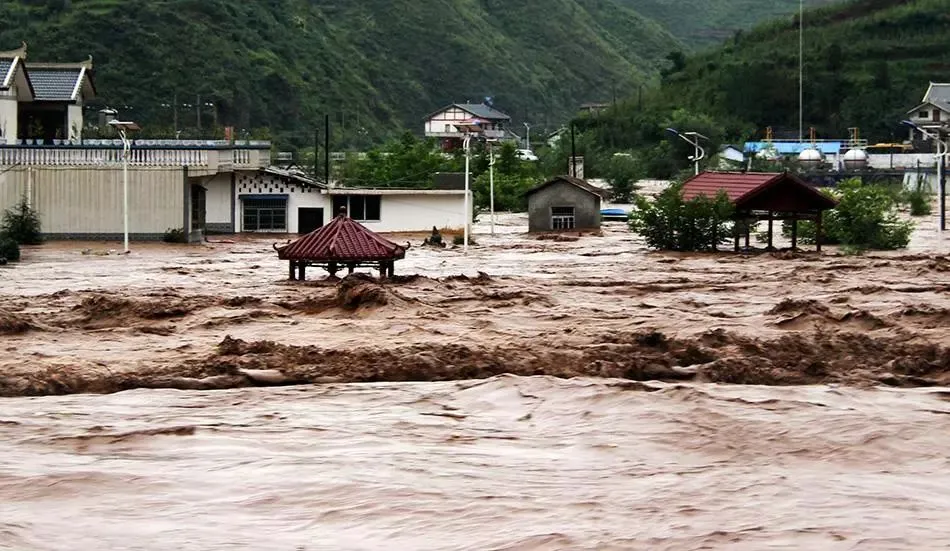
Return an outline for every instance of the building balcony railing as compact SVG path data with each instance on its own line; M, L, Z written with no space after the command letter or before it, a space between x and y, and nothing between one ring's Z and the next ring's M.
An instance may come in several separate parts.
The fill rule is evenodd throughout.
M426 137L435 138L448 138L463 139L465 135L464 133L456 131L451 131L447 132L425 132ZM504 130L483 130L479 135L482 137L490 139L502 139L506 137L506 134Z
M251 142L235 144L211 141L163 140L136 140L130 148L129 166L141 168L188 167L204 173L223 172L234 170L263 168L270 165L270 142ZM62 145L0 145L0 166L104 167L109 166L120 166L123 162L123 149L121 141L111 140L85 140L81 145L73 143Z

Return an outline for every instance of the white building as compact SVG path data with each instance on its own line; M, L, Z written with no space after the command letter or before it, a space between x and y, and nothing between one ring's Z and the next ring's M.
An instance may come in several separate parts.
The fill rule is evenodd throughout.
M92 59L78 63L36 63L27 61L27 47L25 43L19 49L0 53L0 144L54 144L80 140L83 126L83 104L95 96L95 89L91 75Z
M476 104L465 103L449 105L427 116L425 122L425 136L439 139L442 143L444 149L452 149L460 146L465 134L457 127L463 123L476 124L481 128L481 135L486 138L500 140L506 138L506 126L511 120L509 116L485 104Z
M920 104L907 112L909 120L920 127L927 129L938 130L945 128L950 122L950 83L937 83L931 82ZM910 140L927 139L911 128L910 135Z
M472 220L472 200L466 216L464 190L330 188L299 173L271 167L253 171L237 171L231 174L220 174L204 179L199 183L205 191L205 229L218 233L247 232L303 234L324 226L344 207L350 217L376 232L423 232L435 227L444 230L460 230Z

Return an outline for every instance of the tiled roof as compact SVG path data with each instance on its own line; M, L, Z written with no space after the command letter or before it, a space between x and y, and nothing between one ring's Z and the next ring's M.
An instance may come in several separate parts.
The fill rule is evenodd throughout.
M684 200L690 200L700 196L705 196L711 199L716 197L720 191L724 192L732 203L738 206L769 188L780 185L794 186L811 201L824 208L833 208L835 204L833 200L821 194L811 186L792 175L787 173L747 173L725 172L704 172L687 181L683 186L682 193Z
M11 68L13 64L13 59L0 59L0 88L4 88Z
M508 115L485 104L455 104L455 106L472 114L477 117L492 120L511 120Z
M74 99L73 95L79 80L84 73L81 68L57 69L32 69L28 67L28 74L33 86L36 101L70 101Z
M931 83L925 96L923 102L926 103L930 103L945 108L950 107L950 83Z
M565 175L558 176L542 184L531 189L524 193L525 196L529 196L558 182L565 182L575 186L583 190L602 198L606 195L606 191L590 184L586 180Z
M283 247L277 249L279 258L283 260L305 260L313 262L357 262L404 259L406 249L385 239L346 216L338 216L325 226Z

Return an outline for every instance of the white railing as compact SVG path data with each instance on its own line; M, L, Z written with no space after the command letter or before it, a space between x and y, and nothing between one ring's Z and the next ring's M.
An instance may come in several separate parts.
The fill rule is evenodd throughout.
M262 168L269 164L269 145L263 144L233 148L226 145L145 145L140 142L131 147L129 164L135 167L200 167L228 169L237 168ZM82 167L116 165L123 162L123 150L121 145L110 144L97 145L62 145L46 146L42 145L0 146L0 165Z

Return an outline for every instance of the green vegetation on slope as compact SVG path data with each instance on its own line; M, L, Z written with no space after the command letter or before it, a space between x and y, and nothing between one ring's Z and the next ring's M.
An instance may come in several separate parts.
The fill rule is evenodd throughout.
M671 56L671 65L664 73L662 86L648 94L642 105L633 98L603 116L581 121L582 143L588 158L605 164L610 152L620 150L634 151L651 176L670 177L688 166L689 145L664 133L665 126L701 132L712 138L709 149L713 152L719 144L763 136L766 126L797 133L799 112L798 85L798 17L786 17L736 37L721 48L686 58ZM854 0L806 12L804 128L815 127L819 138L847 138L849 127L859 127L862 137L875 141L902 141L907 131L898 124L919 101L931 81L950 81L950 0Z
M640 13L657 21L686 43L688 47L695 49L717 43L734 36L736 32L750 28L761 22L798 12L799 8L799 0L621 0L627 5ZM805 0L806 8L833 3L837 0Z
M580 102L604 97L604 90L624 89L652 78L662 56L682 45L658 25L611 0L377 0L143 0L132 3L114 0L16 0L0 3L0 48L14 48L24 39L30 46L30 59L40 61L82 60L93 54L97 72L97 84L104 101L116 107L130 106L130 114L150 128L172 127L171 103L214 102L219 124L248 128L266 127L305 144L324 112L334 115L337 143L365 145L401 126L416 130L425 114L447 103L493 97L496 105L516 116L555 121L572 113ZM195 126L193 110L181 114L180 126Z

